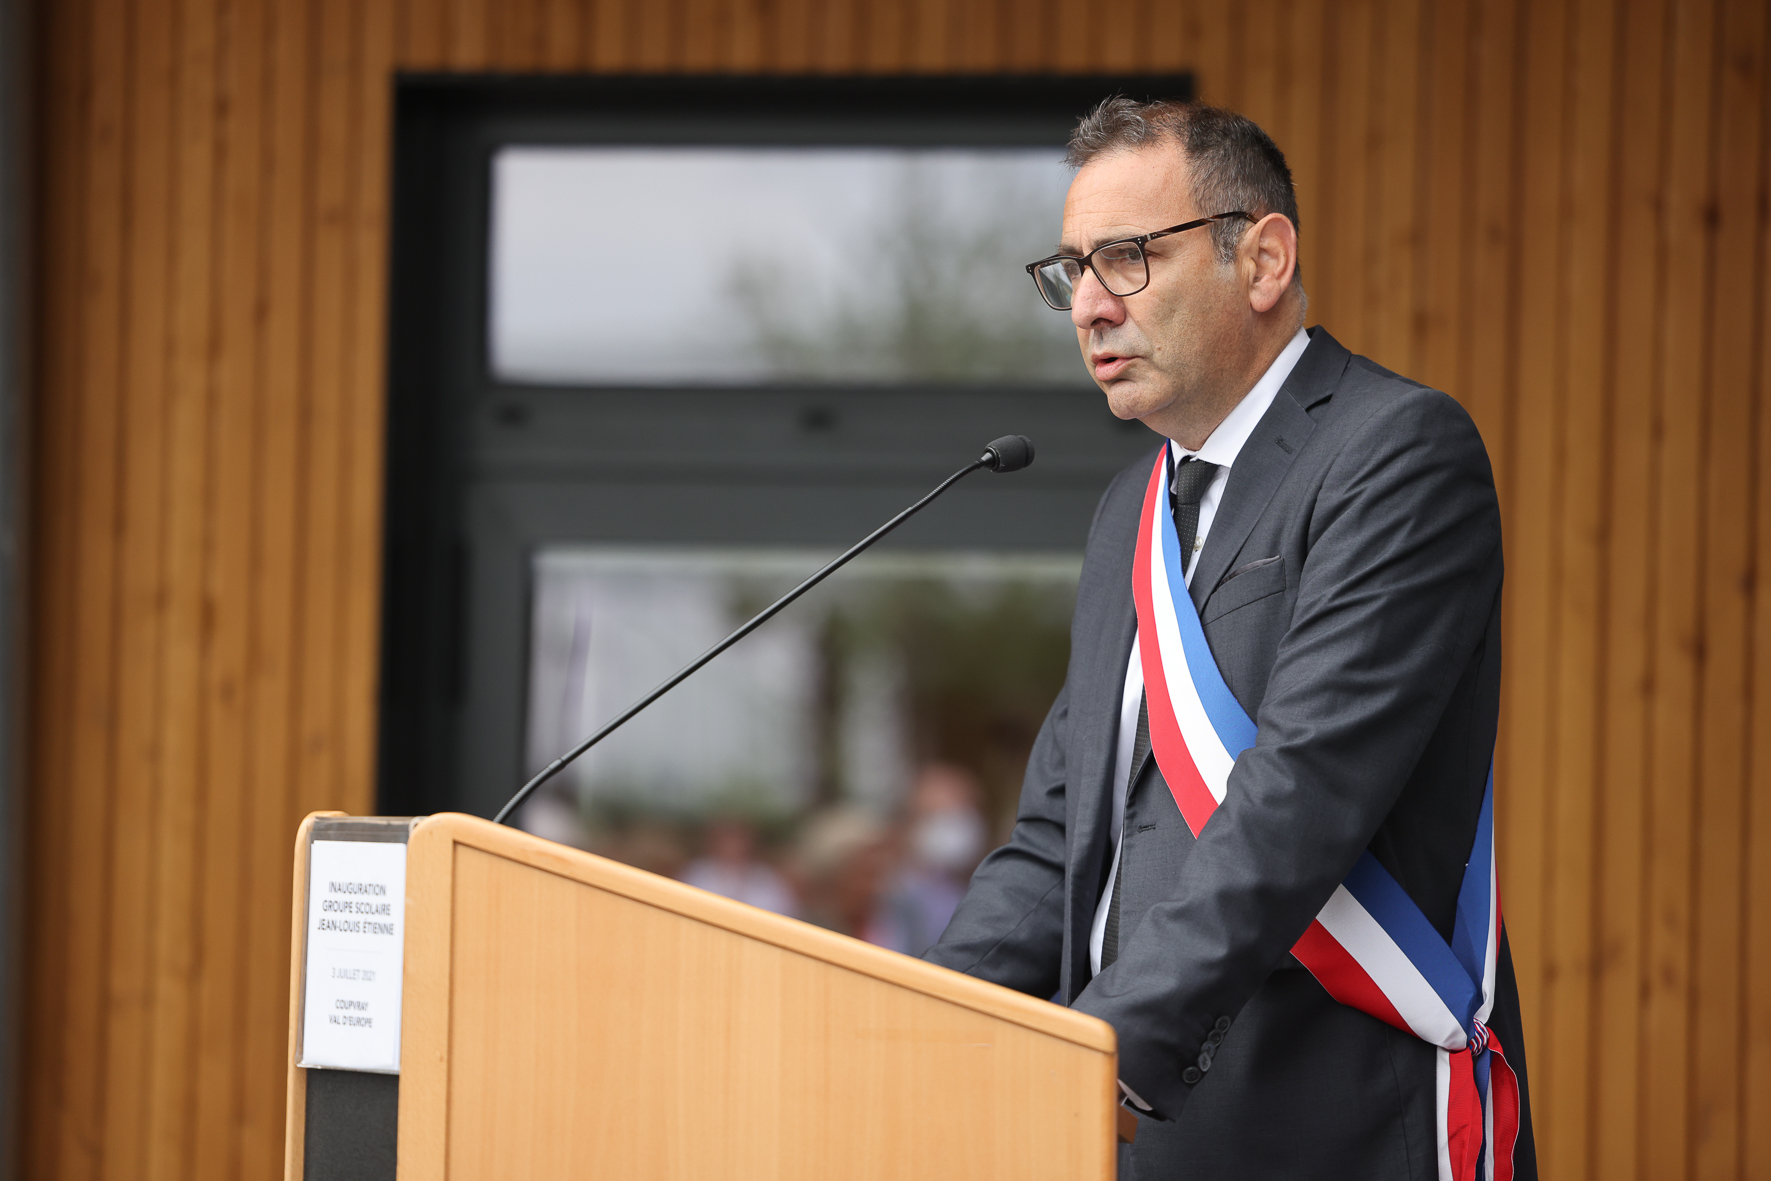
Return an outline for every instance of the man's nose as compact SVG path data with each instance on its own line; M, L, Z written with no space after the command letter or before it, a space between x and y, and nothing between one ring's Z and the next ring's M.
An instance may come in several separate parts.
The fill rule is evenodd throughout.
M1085 330L1103 323L1118 324L1124 319L1124 300L1107 290L1091 268L1084 268L1073 292L1071 314L1073 324L1079 329Z

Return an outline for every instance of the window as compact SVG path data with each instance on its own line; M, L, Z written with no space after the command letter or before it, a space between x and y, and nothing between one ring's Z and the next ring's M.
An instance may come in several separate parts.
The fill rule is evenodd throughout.
M1073 330L1030 294L1022 263L1047 252L1059 222L1071 172L1052 149L505 146L493 156L489 320L490 368L501 381L536 384L660 386L795 383L1037 383L1075 386L1079 378Z

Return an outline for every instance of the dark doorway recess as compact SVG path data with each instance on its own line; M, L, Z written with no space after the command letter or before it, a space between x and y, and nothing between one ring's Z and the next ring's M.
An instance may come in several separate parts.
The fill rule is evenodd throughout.
M1174 76L835 79L403 77L397 82L392 234L387 467L377 808L395 816L454 810L489 816L522 780L532 554L544 544L601 542L836 547L861 535L1005 432L1027 433L1039 446L1036 466L1014 477L974 477L887 544L928 549L1080 552L1097 498L1112 474L1156 442L1143 427L1113 419L1077 364L1075 386L788 384L647 389L502 383L490 373L486 324L491 158L502 145L943 146L1061 147L1078 116L1106 95L1189 98L1190 78ZM1044 252L1044 240L1027 243L1028 259Z

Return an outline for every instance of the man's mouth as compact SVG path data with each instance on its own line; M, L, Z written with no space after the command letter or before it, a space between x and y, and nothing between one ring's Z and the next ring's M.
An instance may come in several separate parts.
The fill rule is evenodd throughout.
M1133 358L1114 354L1096 354L1090 359L1093 375L1097 381L1108 381L1120 376L1122 372L1130 363Z

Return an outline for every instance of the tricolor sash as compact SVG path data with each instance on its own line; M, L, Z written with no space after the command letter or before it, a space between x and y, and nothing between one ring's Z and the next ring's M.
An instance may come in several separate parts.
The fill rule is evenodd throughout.
M1487 1022L1494 1002L1500 911L1493 864L1493 775L1491 767L1471 855L1459 891L1453 939L1447 943L1400 885L1367 849L1292 951L1335 999L1437 1046L1436 1117L1440 1181L1511 1181L1520 1114L1517 1080ZM1228 777L1238 755L1256 743L1256 726L1233 696L1216 665L1184 579L1177 531L1168 503L1171 453L1165 445L1154 466L1145 496L1136 551L1133 584L1152 751L1181 813L1196 837L1225 797Z

